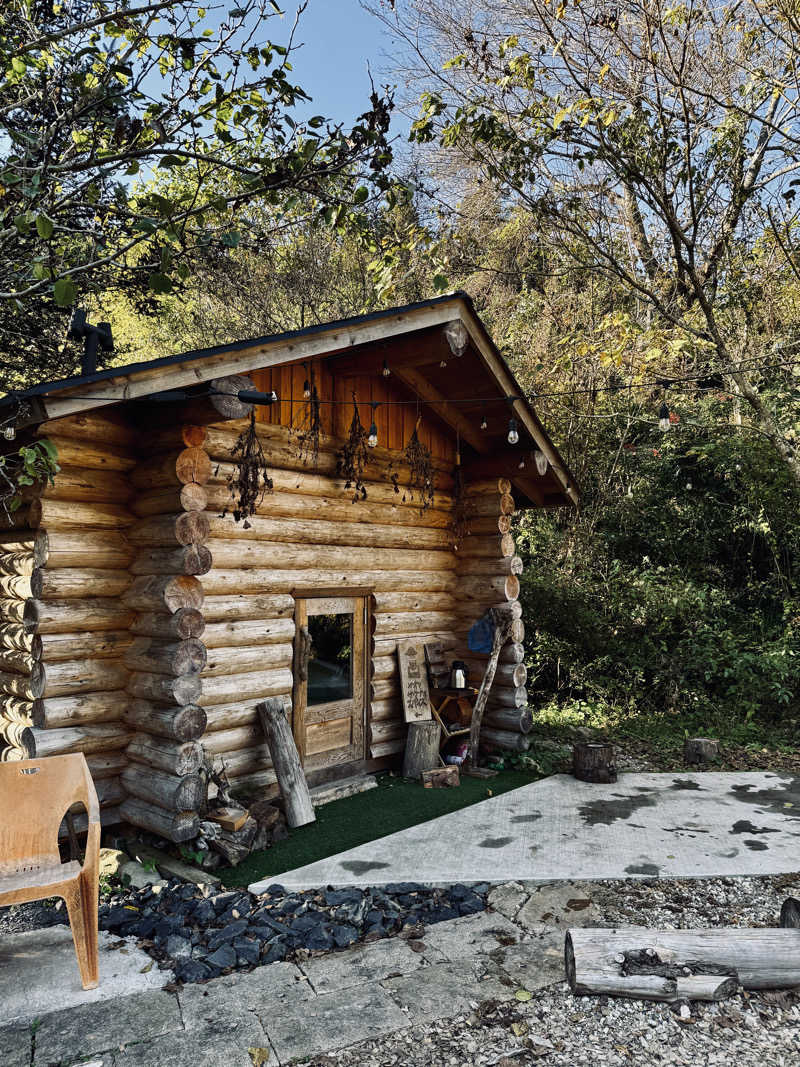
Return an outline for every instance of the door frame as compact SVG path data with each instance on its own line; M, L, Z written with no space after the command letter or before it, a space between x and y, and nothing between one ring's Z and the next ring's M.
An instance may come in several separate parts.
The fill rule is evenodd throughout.
M323 721L338 709L352 713L352 755L346 762L364 760L366 750L368 710L370 705L371 667L371 632L373 589L361 587L350 589L340 587L306 588L294 588L291 594L295 601L295 633L293 647L292 729L301 764L306 765L306 728L315 722ZM302 627L308 627L308 604L309 600L344 601L361 601L363 606L362 621L358 624L358 610L354 611L353 698L314 706L310 719L307 703L307 677L302 679L300 667L301 644L298 639ZM360 703L360 709L353 706Z

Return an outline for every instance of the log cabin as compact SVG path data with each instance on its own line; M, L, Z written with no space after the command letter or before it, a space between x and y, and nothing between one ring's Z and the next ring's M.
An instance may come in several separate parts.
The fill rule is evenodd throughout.
M99 371L85 362L80 376L39 385L0 401L0 422L17 424L14 444L47 437L57 450L60 467L53 484L34 486L0 533L0 760L83 751L95 780L105 823L124 820L177 842L196 837L204 796L200 769L205 759L218 759L235 787L275 791L275 779L255 705L268 697L283 697L305 773L311 783L387 767L402 759L406 730L395 649L402 638L438 641L480 679L484 663L465 649L468 628L489 606L509 603L515 618L512 641L503 651L484 724L484 736L496 744L514 743L528 718L518 558L511 530L515 511L577 505L578 491L572 476L465 294L457 294L309 328ZM248 475L271 483L242 516L241 487Z

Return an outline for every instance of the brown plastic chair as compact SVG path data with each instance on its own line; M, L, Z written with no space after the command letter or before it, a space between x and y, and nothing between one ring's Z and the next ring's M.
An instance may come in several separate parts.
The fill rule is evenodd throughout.
M100 823L97 795L83 754L70 754L0 764L0 906L39 900L54 896L62 897L66 903L83 989L90 989L98 986L98 894ZM84 803L88 814L88 832L84 866L75 861L61 863L58 845L59 827L68 809L75 803Z

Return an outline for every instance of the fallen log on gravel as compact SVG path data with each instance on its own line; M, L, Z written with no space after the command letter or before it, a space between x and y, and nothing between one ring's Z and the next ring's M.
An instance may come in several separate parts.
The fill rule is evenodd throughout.
M565 969L571 991L577 995L609 995L671 1001L687 999L717 1000L732 994L738 982L745 989L783 989L800 985L800 928L740 929L653 930L645 927L630 927L621 929L577 928L567 932L565 940Z

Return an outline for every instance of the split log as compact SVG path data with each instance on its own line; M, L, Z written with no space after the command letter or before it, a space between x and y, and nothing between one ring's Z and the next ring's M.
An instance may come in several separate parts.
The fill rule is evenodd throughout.
M55 729L34 730L36 755L41 757L75 752L106 754L111 751L124 748L132 736L130 731L119 723L106 725L92 725Z
M639 954L642 949L655 952L653 969L665 972L699 971L707 975L734 975L745 989L781 989L800 985L800 929L746 929L741 927L686 930L656 930L648 928L601 929L588 927L570 929L566 935L565 948L566 977L573 992L580 995L605 993L604 982L610 978L619 978L627 954Z
M35 571L31 581L32 593L35 598L46 600L83 600L88 596L104 598L119 597L129 587L131 579L128 570L105 570L90 568L68 568L52 569L46 568Z
M162 737L153 737L143 733L135 733L127 748L127 754L130 759L170 774L181 776L196 773L203 764L203 751L199 742L195 741L180 742L176 741L172 742Z
M140 517L155 516L174 513L181 510L188 512L204 512L208 506L208 495L204 486L192 482L182 486L140 493L129 502L129 506L134 515Z
M314 822L316 817L289 723L286 716L282 699L271 698L257 705L257 710L271 756L273 765L285 804L288 826L294 828Z
M172 643L164 643L161 639L152 640L146 637L141 637L134 640L125 654L123 662L130 670L179 677L184 675L200 673L207 664L207 656L205 645L195 637Z
M163 674L136 672L129 677L128 691L132 696L171 705L198 704L203 688L199 675L191 674L178 677Z
M278 619L267 619L241 620L216 623L207 626L204 636L204 642L209 650L235 646L280 644L293 641L295 631L295 624L292 618L282 618Z
M522 752L527 751L530 745L530 740L528 736L517 731L496 729L491 727L483 726L480 733L480 741L484 744L503 750Z
M134 575L204 575L212 568L212 556L208 546L197 544L190 544L174 548L145 548L138 553L129 571Z
M290 642L280 644L265 644L262 648L256 645L241 647L222 647L209 650L207 664L203 676L204 680L225 676L233 676L280 667L289 667L293 659L293 647Z
M121 780L129 795L131 795L170 811L180 812L201 810L206 800L202 777L197 773L181 776L173 775L156 770L151 767L132 763L122 772Z
M74 600L49 601L31 600L26 602L24 614L24 625L38 629L39 634L68 634L76 632L115 631L122 630L128 627L133 619L135 613L115 598L86 597L86 599Z
M533 712L526 707L517 710L511 709L490 708L486 713L484 722L490 729L517 732L527 735L533 728Z
M194 812L171 812L138 798L128 797L119 808L122 819L176 843L180 843L194 839L199 833L199 816Z
M181 742L199 740L203 735L207 726L207 716L202 707L194 704L170 708L159 706L143 700L133 700L128 704L124 717L126 724L136 730Z
M209 518L203 511L184 511L177 514L160 515L138 523L129 532L130 541L134 544L161 547L170 547L176 544L184 546L206 544L210 534Z
M122 532L111 530L98 531L82 530L52 529L47 531L44 558L48 569L83 567L89 560L96 569L125 570L133 558L135 551Z
M28 522L33 527L43 527L47 529L100 529L121 530L135 523L135 516L120 505L58 501L40 498L32 503L28 512Z
M450 788L460 786L460 774L458 765L449 765L444 767L440 767L422 772L421 779L424 788Z
M671 978L654 975L638 975L624 976L614 975L590 976L590 983L598 988L581 988L575 992L579 995L605 995L673 1003L687 1000L718 1002L735 995L738 987L736 979L730 976L701 974Z
M154 638L177 639L201 638L205 629L205 619L201 612L193 608L179 608L175 613L169 614L146 612L141 614L136 617L130 628L132 634Z
M286 594L268 595L270 594L250 595L234 594L226 595L222 594L205 597L203 614L207 624L237 620L255 620L294 617L295 603L293 596Z
M292 688L292 674L291 670L271 669L216 677L203 676L202 694L197 702L204 707L212 707L218 704L228 704L237 700L252 701L276 694L277 676L282 679L289 678L288 693ZM282 682L280 692L285 692Z
M142 612L176 612L182 608L200 610L203 605L204 595L203 586L196 577L186 575L170 576L159 575L157 576L141 576L135 579L123 599L126 606Z
M716 761L719 757L719 741L708 738L697 737L685 739L683 750L683 759L688 764L705 764Z
M117 722L121 720L127 704L128 697L124 690L84 693L74 696L47 698L34 704L33 723L38 729L49 729L67 727L80 725Z
M129 675L124 666L118 660L85 660L48 663L44 671L44 683L41 695L45 698L58 697L83 693L96 693L117 691L125 689Z
M424 772L432 770L439 766L439 750L441 734L441 728L436 719L427 721L413 722L409 724L402 770L403 778L417 779L421 777Z
M611 783L617 781L614 746L608 742L576 742L573 747L573 776L579 780L594 783Z
M110 631L84 631L76 633L45 634L39 638L42 658L46 664L89 658L98 659L120 658L133 640L127 630L112 630Z

